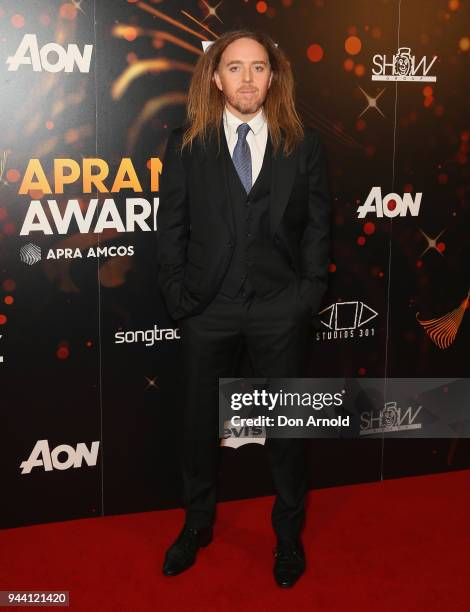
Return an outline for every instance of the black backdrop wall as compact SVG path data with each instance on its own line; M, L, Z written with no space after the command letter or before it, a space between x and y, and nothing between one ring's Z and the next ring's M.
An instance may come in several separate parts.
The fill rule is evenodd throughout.
M322 0L224 1L212 12L203 1L74 0L0 1L0 258L1 488L5 495L0 520L2 528L72 518L174 507L178 502L177 440L178 426L177 383L179 334L168 315L155 282L156 211L161 160L169 130L183 122L188 83L203 42L241 25L266 30L288 55L295 73L298 107L305 123L319 129L328 153L335 214L333 259L329 290L322 307L323 329L313 336L312 376L465 377L468 372L469 320L466 297L469 287L469 101L470 7L465 0ZM312 488L470 467L469 440L384 440L319 440L310 442L309 455ZM228 438L220 455L220 500L273 493L263 446L251 443L233 449ZM458 328L441 339L419 321L437 319L450 313Z

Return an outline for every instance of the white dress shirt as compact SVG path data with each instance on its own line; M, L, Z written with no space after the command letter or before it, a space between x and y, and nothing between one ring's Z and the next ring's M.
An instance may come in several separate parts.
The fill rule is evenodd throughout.
M252 165L252 185L254 184L262 166L267 141L268 133L267 123L262 106L256 115L249 121L243 121L236 116L225 106L223 114L223 121L225 134L230 154L233 157L233 152L238 139L237 129L240 124L247 123L251 128L246 137L246 140L250 148Z

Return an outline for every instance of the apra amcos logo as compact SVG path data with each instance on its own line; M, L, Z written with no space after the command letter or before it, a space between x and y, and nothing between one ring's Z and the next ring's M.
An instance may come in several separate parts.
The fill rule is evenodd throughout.
M437 58L435 55L430 62L425 56L418 60L411 53L411 49L406 47L401 47L392 57L389 62L386 55L377 54L373 56L372 81L411 81L432 82L436 82L436 76L428 75Z
M42 467L45 471L60 470L66 470L70 468L81 468L83 460L89 466L96 466L100 441L93 441L89 449L85 443L78 443L75 448L66 444L61 444L50 451L48 440L38 440L27 460L21 462L20 466L22 474L29 474L34 467Z
M410 193L406 193L402 196L395 193L390 193L382 197L381 187L373 187L370 192L366 200L362 205L358 207L358 218L364 218L367 214L372 213L381 218L385 216L391 218L399 216L406 216L409 212L411 216L418 216L422 197L422 193L416 193L414 196Z
M76 66L80 73L89 73L93 48L92 44L85 44L82 52L77 44L68 44L66 48L57 43L53 42L48 43L40 48L35 34L25 34L14 55L8 57L6 61L9 71L17 71L22 65L32 66L33 71L38 72L46 71L51 73L64 72L68 73L73 72Z

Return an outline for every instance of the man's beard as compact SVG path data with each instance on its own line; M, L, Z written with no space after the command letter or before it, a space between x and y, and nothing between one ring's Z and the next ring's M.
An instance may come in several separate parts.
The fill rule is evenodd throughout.
M239 112L243 114L252 114L257 112L263 104L264 100L260 100L258 97L255 101L249 102L240 102L238 98L232 99L228 98L229 103Z

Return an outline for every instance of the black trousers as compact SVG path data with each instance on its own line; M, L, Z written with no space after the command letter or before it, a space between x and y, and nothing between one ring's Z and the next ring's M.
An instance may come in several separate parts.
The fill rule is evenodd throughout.
M192 527L204 527L212 525L215 519L217 466L220 447L218 428L218 377L238 377L237 367L242 349L247 349L256 377L305 377L312 340L311 315L299 295L299 282L295 279L288 285L267 296L259 297L250 292L241 291L235 299L218 293L202 313L179 320L182 356L183 431L180 439L183 483L183 500L186 507L186 524ZM280 540L298 541L305 517L305 496L307 489L304 439L267 438L265 445L268 453L276 494L271 517L273 529Z

